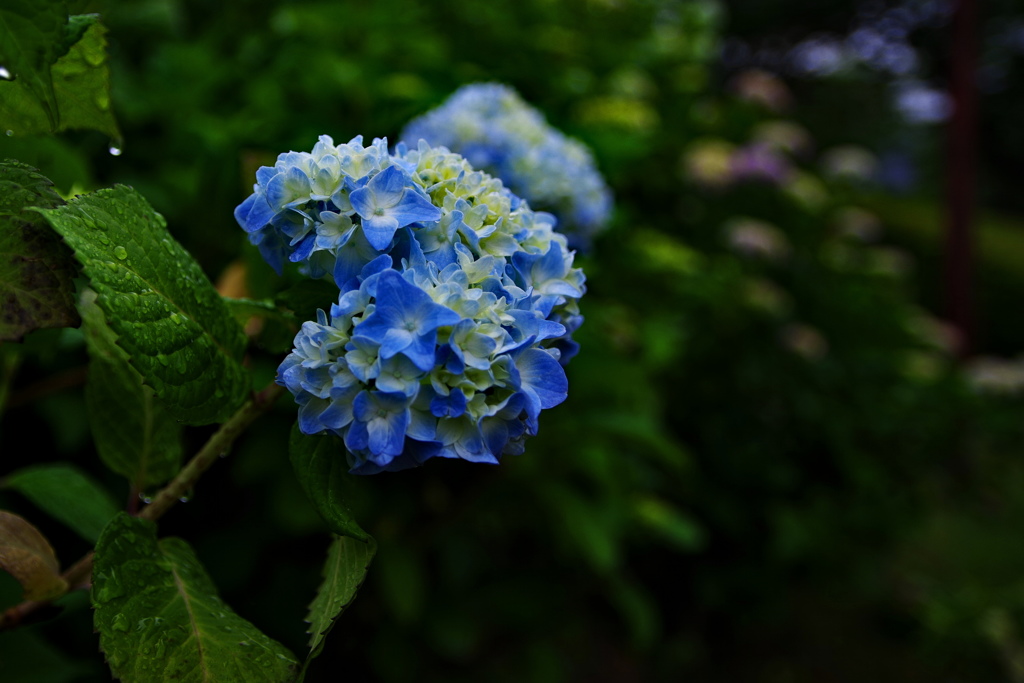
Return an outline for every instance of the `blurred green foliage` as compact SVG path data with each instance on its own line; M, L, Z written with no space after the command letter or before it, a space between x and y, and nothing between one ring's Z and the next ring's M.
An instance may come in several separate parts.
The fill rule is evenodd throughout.
M570 398L545 416L523 455L494 468L448 461L350 482L353 515L379 542L377 558L355 604L342 616L306 680L461 681L846 681L1019 680L1024 653L1023 559L1013 547L1021 523L1020 398L977 394L953 360L955 341L919 306L908 254L882 245L869 207L888 215L857 180L824 172L813 147L775 150L789 170L783 176L721 183L702 181L693 145L711 140L719 150L744 148L781 115L755 100L722 94L712 64L725 17L712 0L495 0L491 2L238 2L222 5L189 0L80 1L74 11L98 11L109 31L112 102L125 139L117 157L101 132L69 132L58 138L0 137L0 155L35 165L67 195L121 181L145 195L210 276L239 296L271 297L286 287L249 247L230 214L250 189L255 169L288 149L308 149L317 136L390 136L466 81L508 82L561 129L590 143L618 199L615 224L580 261L588 275L580 353L569 366ZM303 651L305 609L319 580L327 532L290 470L286 451L295 408L286 399L205 476L190 499L161 522L161 534L186 537L233 609L294 651ZM48 330L0 348L4 473L29 464L69 460L92 473L119 499L128 494L123 482L97 466L82 398L83 339L75 330ZM0 637L0 669L52 681L105 680L86 602L68 595L61 618ZM53 542L64 567L89 547L16 496L0 490L0 506L30 517ZM257 349L248 358L261 383L271 377L281 355ZM0 607L18 601L18 588L0 575ZM186 452L194 452L210 432L194 427L185 433Z

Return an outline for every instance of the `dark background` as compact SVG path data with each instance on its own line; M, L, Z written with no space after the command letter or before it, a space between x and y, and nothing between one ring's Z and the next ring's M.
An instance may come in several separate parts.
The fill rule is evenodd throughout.
M250 296L270 296L285 286L249 247L231 212L251 190L255 169L287 150L310 150L319 134L396 138L403 125L465 83L492 80L511 84L558 128L589 143L617 198L613 224L578 261L588 274L580 355L569 365L570 399L545 414L525 453L494 467L447 461L352 481L353 508L381 546L358 600L340 620L307 680L456 681L1018 681L1024 674L1024 470L1020 465L1024 330L1018 311L1024 288L1024 200L1021 193L1024 15L1012 2L985 2L979 17L976 332L971 358L957 360L956 333L942 324L947 74L952 53L948 6L936 2L549 0L216 3L182 0L79 3L75 11L99 11L109 31L114 106L124 140L81 131L54 138L0 138L0 154L35 165L68 195L126 182L146 196L215 282L232 263L244 267ZM301 656L305 654L304 611L315 592L329 536L289 472L286 440L295 409L287 398L204 477L190 499L161 520L161 535L180 535L193 545L229 605ZM43 331L26 338L0 427L4 473L32 463L71 460L125 498L128 486L101 467L90 441L81 383L87 355L76 331ZM0 636L0 661L10 681L107 681L84 596L78 595L56 620ZM717 149L746 150L768 145L785 172L708 180ZM49 536L65 566L88 548L15 494L1 492L0 505L26 515ZM891 57L851 58L850 35L865 27L883 36ZM250 356L260 386L270 379L280 358L255 347ZM804 142L782 152L764 123L784 121ZM210 430L191 428L185 452L198 450ZM5 605L19 600L13 580L0 576Z

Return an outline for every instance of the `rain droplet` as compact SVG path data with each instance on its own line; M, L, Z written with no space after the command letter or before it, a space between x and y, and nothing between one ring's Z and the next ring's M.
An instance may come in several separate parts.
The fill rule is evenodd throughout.
M97 237L98 240L101 244L105 245L109 245L110 243L110 239L104 234L100 233Z
M111 145L108 150L111 155L115 156L119 156L122 154L122 150L119 148L113 145Z
M129 632L128 620L124 614L120 613L115 616L112 624L112 628L117 631L124 632Z
M105 583L97 593L96 598L98 602L105 603L122 596L124 594L117 585L113 583Z
M174 249L172 244L169 239L162 239L162 245L167 252L171 255L174 255Z
M119 245L114 248L114 254L117 258L121 260L125 260L128 256L127 250L122 246Z
M113 272L117 272L118 268L117 264L113 262L106 262L106 266L109 270Z
M189 496L185 495L179 498L179 502L184 503L188 503L190 500Z
M0 65L0 78L7 80L11 80L11 75L9 71L4 67Z
M7 130L6 131L6 135L9 136L13 136L14 132L14 131L9 129Z

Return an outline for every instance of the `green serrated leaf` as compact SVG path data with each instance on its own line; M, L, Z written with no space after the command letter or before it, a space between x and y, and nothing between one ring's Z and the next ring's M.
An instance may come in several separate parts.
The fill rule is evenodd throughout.
M67 8L65 2L41 2L37 0L6 0L0 8L0 61L15 80L0 84L0 125L8 123L4 111L9 92L15 89L22 92L34 102L51 129L56 129L59 124L59 118L56 96L50 72L52 65L57 59L68 18Z
M266 300L224 298L225 303L239 324L245 325L255 318L259 319L261 327L256 338L261 346L272 353L285 353L293 349L293 340L300 326L299 322L293 313L279 309L273 302Z
M96 547L92 593L95 627L100 633L100 644L114 675L125 683L171 680L226 683L258 681L271 683L293 680L298 663L293 654L235 613L219 597L215 587L190 547L179 538L157 540L155 524L122 513L109 524Z
M52 548L44 536L29 522L17 515L4 511L0 511L0 568L13 576L22 585L25 600L46 600L54 598L66 592L67 583L60 575L57 559Z
M0 128L18 136L57 132L70 129L90 129L106 133L114 141L120 140L120 132L111 107L109 68L107 62L105 27L92 15L80 15L61 25L60 34L49 52L56 62L40 71L36 80L0 81Z
M298 480L308 499L333 532L364 542L368 542L372 539L353 519L344 496L348 468L342 439L332 435L304 435L296 424L292 429L289 445L290 459Z
M0 340L18 340L26 333L35 329L78 325L79 319L74 304L73 276L78 272L70 251L37 213L24 210L29 207L54 208L64 202L52 189L52 183L33 168L8 160L0 163Z
M19 470L4 478L4 486L18 491L28 498L40 508L73 530L88 541L95 543L106 524L118 513L118 507L104 489L77 468L69 464L56 464L33 466Z
M77 198L64 206L42 211L56 231L62 235L80 261L119 346L127 352L133 366L176 418L194 425L225 421L247 397L251 382L240 363L246 344L245 335L195 260L167 233L165 221L132 188L117 186Z
M83 15L71 15L67 19L62 38L56 49L56 56L58 59L68 53L74 45L78 43L86 33L88 29L99 21L99 14L85 14Z
M127 354L116 344L116 336L107 325L102 311L96 303L96 293L86 289L79 306L83 321L83 329L90 356L90 366L86 390L86 403L96 448L103 462L114 471L126 477L140 491L164 483L178 472L183 454L181 425L174 420L149 386L144 386L142 377L129 362Z
M376 551L376 543L371 537L367 543L340 536L336 536L330 545L327 559L322 572L323 580L315 598L310 605L306 620L310 627L307 632L312 635L309 642L310 650L299 678L300 683L310 662L322 652L327 635L333 627L337 619L351 603L364 580L368 569Z

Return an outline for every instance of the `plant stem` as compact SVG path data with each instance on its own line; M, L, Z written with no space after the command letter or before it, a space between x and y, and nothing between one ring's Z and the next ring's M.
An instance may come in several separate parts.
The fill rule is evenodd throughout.
M283 392L283 388L275 383L271 383L245 403L236 413L215 432L202 448L185 466L173 480L154 496L152 503L142 510L138 517L152 521L160 518L192 488L201 476L222 454L226 454L236 438L246 430L255 420L266 412ZM17 627L36 611L50 605L50 601L25 601L0 613L0 631ZM69 585L69 591L90 587L94 553L90 551L61 575Z
M226 453L236 438L270 407L284 389L279 385L273 383L248 401L227 421L218 430L186 465L173 480L153 497L152 502L139 513L138 517L154 521L160 517L192 488L204 472L222 455Z

